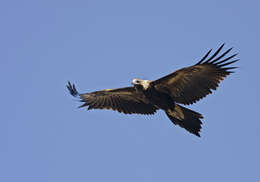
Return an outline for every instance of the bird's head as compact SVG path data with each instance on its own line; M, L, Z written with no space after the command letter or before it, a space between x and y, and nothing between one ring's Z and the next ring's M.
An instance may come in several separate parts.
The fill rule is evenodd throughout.
M145 90L149 88L151 81L149 80L144 80L136 78L134 80L133 78L132 84L133 84L135 88Z

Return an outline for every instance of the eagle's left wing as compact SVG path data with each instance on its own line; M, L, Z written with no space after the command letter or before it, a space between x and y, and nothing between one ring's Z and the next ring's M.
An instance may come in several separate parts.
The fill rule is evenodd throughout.
M137 92L136 91L134 87L128 87L116 89L108 89L89 93L81 94L78 93L76 89L74 84L72 85L69 81L67 87L71 94L72 95L76 97L79 96L81 100L81 102L85 103L79 107L83 107L88 106L88 109L110 109L115 110L121 113L122 112L126 114L153 114L156 112L157 108L150 104L148 100L141 94Z
M220 82L228 75L232 73L232 69L237 67L225 67L239 60L228 61L231 59L237 55L237 54L224 58L226 54L230 52L232 48L229 49L222 54L220 56L216 57L223 47L224 43L211 57L206 60L211 51L211 50L195 65L178 70L166 76L152 82L155 88L160 91L171 95L176 102L184 104L192 104L211 93L212 93L212 90L216 90Z

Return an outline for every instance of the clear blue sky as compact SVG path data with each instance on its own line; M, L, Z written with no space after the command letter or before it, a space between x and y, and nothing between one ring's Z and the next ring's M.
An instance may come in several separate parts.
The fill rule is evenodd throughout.
M226 1L222 0L208 1L133 0L129 1L117 0L64 1L52 0L39 1L23 0L1 1L0 12L0 50L1 111L0 140L1 144L0 171L0 181L7 182L73 182L90 182L111 181L119 182L196 181L204 182L235 181L259 181L260 155L259 84L259 61L260 23L259 1ZM194 64L211 48L217 49L225 41L226 48L234 47L233 53L239 52L240 61L236 64L240 68L223 82L216 92L200 102L189 107L204 115L201 138L192 135L180 128L173 125L161 110L155 116L125 115L111 111L88 111L76 108L80 103L70 96L65 87L65 83L69 80L77 84L79 92L88 92L102 89L129 86L132 78L156 79L177 69Z

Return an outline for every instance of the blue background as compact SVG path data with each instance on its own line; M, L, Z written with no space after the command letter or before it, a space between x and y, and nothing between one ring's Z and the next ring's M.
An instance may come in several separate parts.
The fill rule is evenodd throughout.
M0 181L7 182L26 181L24 182L118 181L130 182L135 181L166 181L260 181L259 172L260 167L259 148L260 133L259 112L259 46L260 38L259 9L260 5L259 1L220 0L208 1L133 0L129 1L117 0L68 1L50 0L41 1L23 0L1 1L0 12L0 51L1 110L0 135L1 148L0 167ZM103 89L129 86L133 78L156 79L180 68L194 64L211 48L217 49L223 42L227 43L225 48L234 47L233 53L239 52L240 61L235 65L241 67L223 82L216 92L200 102L189 107L204 115L201 138L191 135L183 129L173 125L161 110L155 116L127 115L105 110L86 111L85 109L78 109L79 103L71 97L65 87L68 80L76 84L80 92L87 92Z

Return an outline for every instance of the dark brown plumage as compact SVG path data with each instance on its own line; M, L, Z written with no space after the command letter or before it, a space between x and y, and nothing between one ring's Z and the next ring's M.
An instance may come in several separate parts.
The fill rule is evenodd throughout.
M178 125L190 132L198 136L201 128L202 123L199 119L203 118L201 114L186 108L177 104L178 103L186 105L193 104L209 94L218 87L219 83L228 75L230 74L235 67L226 67L229 65L238 61L238 59L229 61L237 55L237 53L226 58L225 57L232 49L232 47L219 56L218 55L224 46L224 43L213 55L208 57L212 50L208 51L206 55L195 65L178 70L166 76L154 81L148 80L134 79L132 83L135 86L116 89L109 89L83 94L79 94L74 85L69 82L68 83L67 87L71 94L76 97L78 96L84 104L79 107L88 106L88 109L110 109L127 114L154 114L159 109L164 110L169 118L173 123Z
M68 86L67 87L72 95L75 96L79 95L81 99L81 101L85 103L79 107L89 106L88 107L88 109L110 109L115 110L119 112L123 112L125 114L153 114L156 112L157 108L150 104L148 100L141 94L135 91L134 87L128 87L116 89L108 89L85 94L78 94L74 84L72 86L70 82L68 82Z

